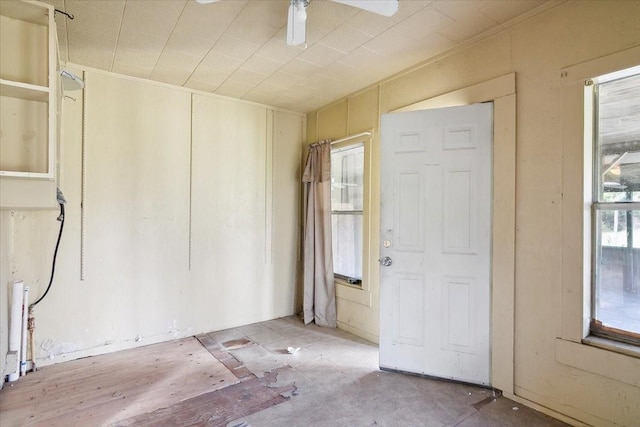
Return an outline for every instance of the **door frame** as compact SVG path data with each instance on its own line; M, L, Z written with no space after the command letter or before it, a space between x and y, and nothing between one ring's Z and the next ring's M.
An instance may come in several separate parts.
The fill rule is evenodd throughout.
M467 105L489 101L494 103L493 140L492 220L491 270L490 284L491 292L491 382L493 387L501 390L508 395L514 395L515 297L515 229L516 175L516 76L514 72L506 75L396 109L388 112L392 113ZM500 227L492 226L500 223Z

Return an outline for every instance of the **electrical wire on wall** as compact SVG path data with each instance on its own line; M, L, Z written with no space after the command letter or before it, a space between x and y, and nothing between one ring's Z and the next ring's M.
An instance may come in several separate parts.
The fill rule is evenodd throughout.
M63 231L65 218L65 211L64 207L66 201L60 189L57 189L57 201L60 208L60 212L57 219L60 223L60 226L53 256L50 279L47 287L43 295L33 303L29 305L27 327L29 334L30 346L30 359L32 363L32 370L36 372L36 368L34 356L34 350L33 333L35 329L35 318L33 314L33 308L44 299L50 290L51 289L55 274L55 270L57 255Z

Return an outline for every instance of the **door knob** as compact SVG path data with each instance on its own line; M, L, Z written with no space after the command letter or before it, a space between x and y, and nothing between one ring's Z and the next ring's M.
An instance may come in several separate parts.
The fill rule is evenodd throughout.
M380 264L387 267L392 265L392 260L390 257L386 256L385 257L380 260L379 259Z

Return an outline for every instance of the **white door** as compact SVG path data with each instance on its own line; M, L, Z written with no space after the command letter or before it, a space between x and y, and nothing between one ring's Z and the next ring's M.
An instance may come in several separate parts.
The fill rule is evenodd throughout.
M380 339L380 367L486 385L490 385L490 302L492 142L493 104L486 103L467 106L382 115L381 129L381 192Z

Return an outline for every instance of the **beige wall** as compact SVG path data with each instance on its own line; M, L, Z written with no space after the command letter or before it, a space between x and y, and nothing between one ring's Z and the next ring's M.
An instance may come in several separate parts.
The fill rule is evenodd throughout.
M516 108L515 285L515 335L513 385L514 396L530 405L594 425L637 425L640 412L640 359L579 344L580 337L562 335L568 321L580 326L582 312L575 310L576 319L567 319L565 307L582 306L581 251L582 240L579 234L583 220L581 166L574 159L583 152L583 139L566 132L569 116L582 116L582 99L578 97L568 104L562 69L640 45L640 1L575 1L561 4L511 28L382 82L373 87L307 115L307 143L329 137L337 139L372 127L375 133L373 148L371 264L375 265L379 251L379 180L379 115L418 102L516 72ZM338 301L339 326L370 339L377 339L379 284L375 267L369 284L372 297L371 307L342 297ZM577 195L570 204L563 200L563 192ZM493 307L494 312L511 312L512 306ZM510 378L511 373L493 372L494 377ZM577 224L578 232L565 230L568 224ZM494 366L494 371L510 367ZM567 153L572 160L562 160Z
M183 90L97 72L87 72L87 89L84 217L80 204L83 189L82 148L83 112L80 92L72 94L78 101L66 100L60 159L60 186L68 200L67 217L54 286L49 297L36 308L36 355L40 365L248 323L294 313L300 163L303 119L296 115L218 97L194 95L194 115L190 115L191 94ZM564 225L582 221L582 209L564 201L563 192L581 192L581 180L570 179L579 169L562 158L582 152L582 140L565 138L563 114L581 115L581 105L564 103L561 69L640 45L640 1L579 1L565 3L523 23L327 107L306 117L307 143L328 137L339 138L373 128L371 202L372 246L368 261L375 266L378 257L379 191L379 114L416 102L515 72L517 85L516 219L514 397L592 425L635 425L640 417L640 359L564 343L565 314L564 306L582 298L566 272L576 261L567 257L566 247L580 248L579 236L566 232ZM56 211L5 211L0 212L0 283L6 284L15 278L25 279L37 296L45 289L58 225ZM376 341L378 333L379 283L373 267L365 299L338 294L339 326ZM7 354L7 288L0 291L0 355Z
M43 365L294 314L295 310L302 143L304 136L304 116L263 106L97 71L85 71L86 91L68 93L77 100L65 99L59 163L59 186L67 199L65 228L59 251L54 284L48 296L36 308L36 363ZM35 299L46 290L59 223L56 210L0 210L0 279L1 287L0 348L2 363L7 350L8 282L23 278ZM70 70L82 76L83 69L70 65Z

